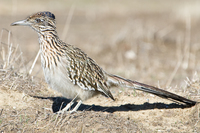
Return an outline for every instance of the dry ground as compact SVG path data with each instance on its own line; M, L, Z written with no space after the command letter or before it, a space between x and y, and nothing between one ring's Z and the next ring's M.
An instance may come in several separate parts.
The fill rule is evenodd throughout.
M200 32L199 28L200 22L200 2L195 0L189 1L167 0L169 1L155 0L144 1L128 0L122 2L118 0L100 1L85 0L83 1L54 1L49 0L32 2L23 0L20 1L0 0L0 28L1 29L0 48L0 132L9 132L200 132L199 111L199 104L189 109L182 106L158 97L145 93L123 88L114 88L111 90L117 101L113 101L103 96L98 96L84 102L77 113L59 115L54 113L67 104L69 100L64 98L59 94L49 89L44 80L40 65L40 60L38 60L31 75L27 75L39 48L37 40L37 34L26 27L10 27L10 23L22 19L35 12L47 10L52 12L56 15L57 21L57 29L61 39L80 48L96 61L100 66L108 72L119 75L124 77L160 87L168 91L175 93L193 100L199 101L200 94L199 79L200 63L198 59L200 58ZM12 35L8 32L11 31Z

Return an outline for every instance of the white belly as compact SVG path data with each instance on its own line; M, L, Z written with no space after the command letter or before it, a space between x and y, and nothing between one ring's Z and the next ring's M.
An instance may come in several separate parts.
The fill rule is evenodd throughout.
M72 81L68 78L67 69L63 68L63 64L62 66L61 63L57 63L57 66L51 66L49 70L49 68L44 66L44 64L42 64L43 69L45 78L46 81L51 88L61 93L62 93L63 96L69 99L73 99L73 98L77 97L77 99L85 100L90 98L99 93L96 91L89 90L85 90L81 89L78 85L74 85ZM43 63L43 59L41 55L41 60Z

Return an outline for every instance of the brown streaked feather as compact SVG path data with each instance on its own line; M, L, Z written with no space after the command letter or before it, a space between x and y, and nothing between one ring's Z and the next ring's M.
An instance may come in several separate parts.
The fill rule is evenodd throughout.
M118 81L118 85L119 85L129 88L134 88L134 89L150 93L158 96L164 98L174 101L184 104L188 105L189 106L194 106L197 102L183 97L167 91L160 89L156 87L152 86L142 83L136 81L128 80L130 79L125 79L121 77L115 75L109 74L108 75L111 80L115 85Z
M114 100L114 98L111 93L109 89L114 86L121 86L135 89L150 93L167 99L172 100L191 106L195 105L197 102L188 99L183 97L164 90L160 89L156 87L145 84L127 79L114 75L106 73L94 60L89 57L81 50L71 45L65 43L59 39L56 29L56 24L55 17L52 13L48 12L40 12L30 16L24 20L18 21L11 24L12 25L20 25L29 26L37 32L39 37L39 41L41 54L41 60L46 82L48 83L50 87L62 93L65 97L70 98L76 97L80 100L85 100L95 96L100 93L105 95L109 97Z

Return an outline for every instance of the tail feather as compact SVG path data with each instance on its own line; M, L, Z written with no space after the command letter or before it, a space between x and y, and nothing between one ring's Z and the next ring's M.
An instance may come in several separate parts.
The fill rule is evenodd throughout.
M120 85L128 88L132 88L142 91L150 93L166 99L174 101L180 103L187 105L185 106L190 106L190 107L195 105L197 102L183 97L167 91L160 89L156 87L152 86L142 83L136 81L128 80L130 79L125 79L121 77L114 75L109 74L109 76L108 81L110 85Z

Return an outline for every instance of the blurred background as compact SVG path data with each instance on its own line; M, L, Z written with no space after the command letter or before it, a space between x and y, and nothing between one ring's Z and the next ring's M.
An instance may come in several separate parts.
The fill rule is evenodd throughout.
M24 65L28 73L39 48L37 33L27 27L11 27L10 24L15 21L23 19L30 15L40 11L49 11L55 14L57 22L57 30L61 39L67 43L72 44L80 48L92 58L105 70L110 73L116 74L124 77L153 85L164 87L180 85L183 85L186 77L192 78L195 72L199 73L200 69L200 42L200 0L145 0L84 0L36 0L32 1L24 0L0 0L0 15L1 45L8 43L8 33L5 29L10 30L12 34L11 42L16 46L19 44L20 49L23 54ZM39 58L31 75L35 77L43 79L43 73L41 69L40 59Z

